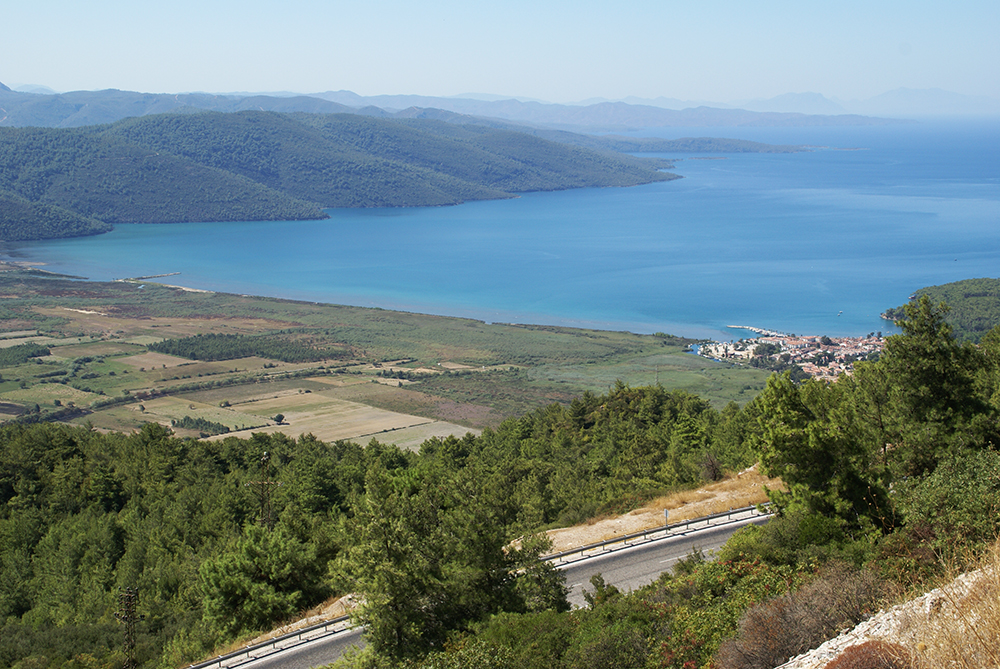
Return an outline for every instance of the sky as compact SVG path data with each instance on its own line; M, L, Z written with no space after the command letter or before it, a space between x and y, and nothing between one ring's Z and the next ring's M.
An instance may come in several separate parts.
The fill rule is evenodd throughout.
M4 35L0 52L0 83L45 85L59 92L113 88L154 93L205 92L317 92L347 90L363 95L414 94L441 96L486 93L565 103L595 98L658 97L720 102L770 98L784 93L817 92L841 101L862 100L896 88L936 89L1000 99L1000 3L995 0L841 0L837 2L754 0L602 0L437 0L430 2L383 0L175 0L157 3L128 0L12 0L3 10Z

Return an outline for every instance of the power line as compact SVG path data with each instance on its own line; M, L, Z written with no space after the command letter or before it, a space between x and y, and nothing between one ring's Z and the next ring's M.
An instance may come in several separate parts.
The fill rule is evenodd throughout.
M249 481L244 485L253 487L260 500L260 512L259 521L261 525L273 530L273 522L270 491L273 486L281 486L281 482L271 481L271 474L270 457L269 453L265 451L260 459L261 473L261 481Z
M115 614L115 618L124 625L124 659L123 669L136 669L138 664L135 658L136 637L135 624L137 620L143 620L145 616L137 615L138 595L137 587L127 587L118 591L119 607Z

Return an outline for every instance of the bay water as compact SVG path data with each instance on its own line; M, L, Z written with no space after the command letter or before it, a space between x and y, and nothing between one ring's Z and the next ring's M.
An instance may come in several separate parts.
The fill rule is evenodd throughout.
M331 211L325 221L213 222L160 225L118 225L112 233L93 237L5 245L2 258L45 263L44 269L98 280L175 273L156 281L201 289L469 317L495 322L537 323L673 334L727 340L750 335L728 325L745 325L801 334L856 335L895 329L878 315L887 308L900 305L918 288L968 278L1000 276L1000 121L930 122L873 127L657 129L660 136L724 136L768 142L814 145L807 153L679 155L674 171L684 179L630 188L591 189L529 194L510 200L468 203L453 207Z

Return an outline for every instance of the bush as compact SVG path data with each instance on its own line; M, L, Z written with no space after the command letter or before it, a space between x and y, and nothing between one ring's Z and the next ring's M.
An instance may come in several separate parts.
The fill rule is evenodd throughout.
M952 454L942 460L934 472L923 478L910 480L900 484L900 505L907 527L923 526L930 530L928 547L947 561L965 550L967 546L983 546L993 541L1000 529L1000 490L996 483L1000 478L1000 453L985 450L979 451L971 449Z
M816 647L846 627L852 627L872 613L883 594L883 584L871 571L856 571L842 563L833 563L825 568L817 578L796 591L750 607L741 618L737 637L723 643L715 657L719 669L767 669L781 664L793 657Z
M914 665L908 652L900 645L879 640L874 640L846 648L837 658L827 664L824 669L908 669Z

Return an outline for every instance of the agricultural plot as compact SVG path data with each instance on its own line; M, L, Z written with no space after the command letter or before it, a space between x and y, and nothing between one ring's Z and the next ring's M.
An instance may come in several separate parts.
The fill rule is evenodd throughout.
M14 339L21 338L38 335L39 334L37 330L22 330L20 331L16 331L6 332L0 333L0 340L5 339Z
M1 369L0 400L11 404L10 416L39 404L44 417L70 401L88 408L95 399L102 408L80 419L106 429L133 429L150 420L167 425L188 416L189 435L212 430L211 423L296 434L310 432L323 439L368 439L372 436L413 447L428 437L465 433L468 427L482 429L554 402L566 404L586 390L602 393L619 380L633 387L655 383L700 394L719 408L732 399L744 404L762 387L766 372L734 368L683 352L690 341L661 334L651 335L545 326L491 324L474 320L215 293L193 293L153 284L79 282L9 273L0 276L0 293L7 293L8 333L0 333L0 347L36 340L51 348L51 354L28 364ZM327 363L286 363L255 356L209 363L148 351L144 345L164 339L181 339L197 334L263 336L268 342L286 342L288 350L305 347L342 352L345 358L332 367ZM271 425L279 412L285 425Z
M57 383L38 384L26 389L16 389L0 392L0 401L17 403L23 405L39 404L44 405L54 405L54 400L59 400L64 406L71 402L80 407L88 406L92 402L100 397L96 394L76 389L70 386Z
M530 371L529 376L534 380L563 384L573 387L583 387L597 393L607 392L618 379L631 386L653 385L660 383L672 389L684 390L702 396L719 409L731 400L741 403L751 400L764 386L770 371L745 368L734 369L730 364L716 362L693 354L674 351L591 365L542 365Z
M243 412L237 408L229 409L194 401L189 398L173 396L153 399L130 407L133 412L137 410L142 413L142 420L159 423L174 430L180 436L198 436L198 431L171 427L173 421L179 421L186 416L222 424L234 431L258 428L272 422L268 419L255 414Z
M90 337L83 336L83 337L58 338L42 335L32 335L30 336L13 338L11 337L0 339L0 348L4 348L11 347L26 343L35 343L47 346L65 346L92 341Z
M491 406L460 401L421 391L422 382L396 387L383 383L363 382L348 384L326 391L326 395L348 401L355 401L389 411L426 417L446 423L455 423L479 429L487 427L495 427L501 423L505 416Z
M282 414L284 418L282 425L274 424L251 431L269 433L280 432L295 436L302 434L312 434L322 441L352 440L364 442L373 437L384 443L397 443L414 448L431 436L463 435L471 430L466 427L441 421L386 410L329 396L324 392L306 392L286 390L230 406L233 410L254 416L259 420Z
M84 357L122 356L142 353L146 348L140 346L116 341L96 341L78 345L67 345L61 347L51 354L60 358L69 359Z
M150 338L145 341L137 339L135 343L149 343L168 337L180 337L209 332L243 333L247 334L269 331L279 327L287 327L293 323L262 319L251 316L243 317L235 315L231 317L173 317L149 313L149 307L139 305L131 306L119 301L124 295L95 308L83 310L54 307L34 306L33 310L43 316L65 319L70 323L70 328L94 334L106 334L113 333L126 338ZM149 302L140 300L144 305Z
M69 420L68 423L76 425L89 425L98 430L104 431L129 432L136 430L145 422L158 422L146 420L135 405L125 405L106 409Z
M121 359L121 362L137 369L170 368L177 367L191 362L186 359L159 353L148 352Z
M311 378L283 379L266 382L202 390L185 393L183 397L195 402L218 406L224 403L234 406L243 405L284 396L303 394L326 390L331 387L322 381L332 377L321 377L317 379Z
M151 335L138 335L140 336L129 337L123 340L124 342L135 345L144 346L162 341L164 337Z
M477 436L481 434L481 430L465 427L452 423L441 421L434 421L385 433L370 435L381 443L395 445L402 449L417 451L424 442L432 438L444 439L448 436L462 437L467 433L471 433ZM359 438L353 440L360 442Z

